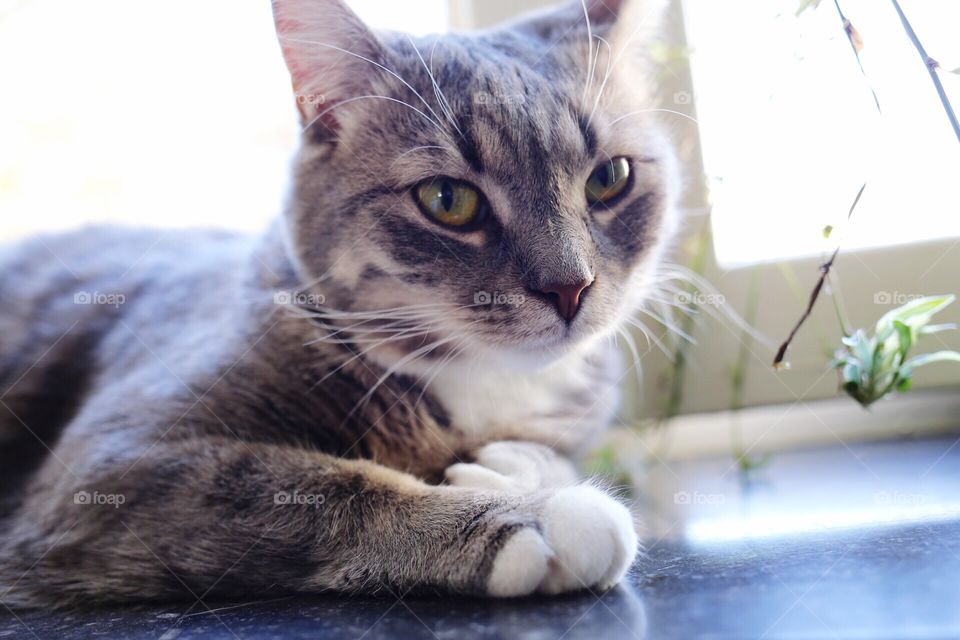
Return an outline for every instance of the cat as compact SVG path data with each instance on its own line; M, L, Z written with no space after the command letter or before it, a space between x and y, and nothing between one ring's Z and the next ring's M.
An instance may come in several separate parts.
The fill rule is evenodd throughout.
M304 129L283 214L258 238L226 232L94 228L30 239L0 252L0 428L7 451L33 451L5 507L0 546L0 597L7 607L27 607L326 591L369 594L419 591L501 597L608 589L622 580L636 556L638 541L631 512L598 482L578 480L570 458L613 420L623 368L612 338L642 301L675 231L678 173L668 137L653 120L649 49L662 8L652 0L585 0L534 13L492 30L418 37L370 30L342 0L273 0L276 28Z

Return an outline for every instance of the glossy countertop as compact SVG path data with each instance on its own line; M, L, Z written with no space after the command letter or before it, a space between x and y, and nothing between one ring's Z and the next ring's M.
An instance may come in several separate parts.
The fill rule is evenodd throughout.
M636 510L646 549L627 582L611 592L507 601L390 595L378 598L292 597L250 602L186 602L145 608L62 612L11 612L0 608L0 638L310 638L522 638L526 639L707 638L861 638L868 640L912 638L960 638L960 445L956 436L934 439L837 446L776 454L764 467L744 478L727 459L655 464L637 472Z

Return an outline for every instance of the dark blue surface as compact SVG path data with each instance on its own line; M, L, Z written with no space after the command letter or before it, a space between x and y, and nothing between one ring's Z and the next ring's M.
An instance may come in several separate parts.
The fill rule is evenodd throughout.
M118 609L64 613L32 612L0 613L0 638L76 638L99 637L148 638L472 638L589 639L644 638L959 638L960 632L960 448L952 438L780 454L747 488L727 472L728 460L673 465L670 483L651 482L663 495L651 495L644 501L651 526L646 556L637 564L629 583L609 593L507 601L385 596L381 598L295 597L252 603L197 603L184 615L191 602L135 610Z

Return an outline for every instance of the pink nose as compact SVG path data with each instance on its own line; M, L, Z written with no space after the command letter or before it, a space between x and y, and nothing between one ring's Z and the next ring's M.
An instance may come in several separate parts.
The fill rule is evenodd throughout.
M541 289L541 293L545 294L553 303L562 318L568 323L572 321L578 311L582 294L592 283L592 281L583 281L576 284L548 284Z

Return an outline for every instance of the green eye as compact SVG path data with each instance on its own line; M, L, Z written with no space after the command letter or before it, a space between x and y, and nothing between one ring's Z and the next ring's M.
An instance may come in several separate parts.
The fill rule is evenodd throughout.
M438 177L419 183L414 190L414 197L424 213L439 223L456 228L466 228L474 225L481 220L486 208L484 199L480 191L468 183L445 177Z
M630 164L626 157L617 157L606 163L602 164L595 169L587 181L585 191L588 202L592 204L611 201L624 191L629 182L630 172Z

